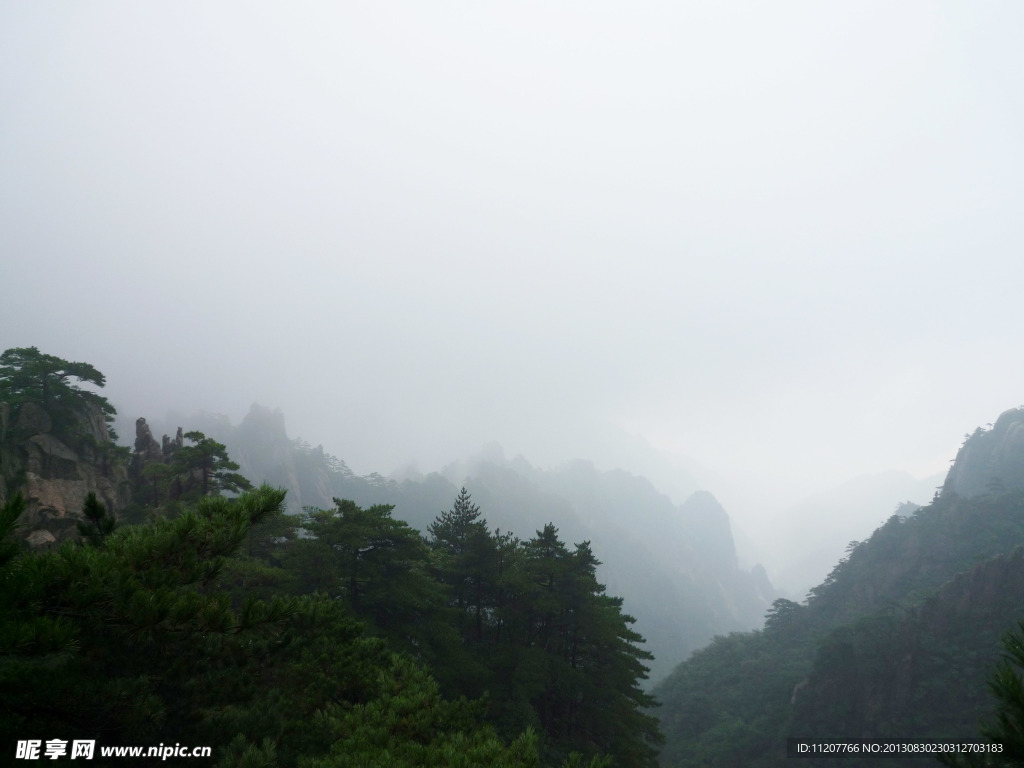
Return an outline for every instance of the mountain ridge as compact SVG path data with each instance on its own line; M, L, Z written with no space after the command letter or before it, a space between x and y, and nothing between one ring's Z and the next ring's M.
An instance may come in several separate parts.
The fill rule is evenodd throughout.
M1000 430L978 430L965 441L950 472L954 479L930 503L907 516L894 514L865 541L851 542L847 554L801 604L783 598L774 602L762 630L721 637L675 669L653 692L664 703L660 715L666 740L661 765L684 767L711 764L786 765L786 737L917 739L977 739L977 721L990 705L984 679L1000 656L999 635L1015 627L1024 603L1024 489L1015 485L1024 461L1013 425L1024 423L1024 410L1004 412ZM842 763L851 767L875 763L851 758ZM967 497L957 487L988 490ZM983 457L1003 456L1002 465Z
M449 507L462 485L469 489L491 527L525 537L553 521L567 542L591 541L608 593L621 595L655 658L651 664L650 685L668 673L676 664L719 633L754 628L776 594L763 568L740 569L727 513L708 491L697 491L678 506L648 480L624 470L599 470L588 460L576 460L550 470L533 466L521 455L508 460L498 444L489 444L476 456L426 474L407 469L395 478L374 473L358 477L343 461L286 434L283 413L256 404L236 427L222 416L200 414L188 421L225 445L251 479L287 488L292 512L307 506L330 507L334 498L348 498L361 505L394 504L396 517L424 532L439 512Z

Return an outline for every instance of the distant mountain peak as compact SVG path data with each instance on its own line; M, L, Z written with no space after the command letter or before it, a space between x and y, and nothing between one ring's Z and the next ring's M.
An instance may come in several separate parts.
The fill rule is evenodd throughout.
M980 427L966 437L948 474L942 489L943 495L951 493L967 498L1015 490L1024 490L1024 407L1007 410L987 429Z

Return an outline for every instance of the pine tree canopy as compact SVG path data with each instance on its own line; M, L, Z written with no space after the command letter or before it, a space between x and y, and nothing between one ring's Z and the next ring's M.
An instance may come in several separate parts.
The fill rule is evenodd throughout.
M79 385L83 383L102 388L106 384L104 375L90 364L82 362L70 362L52 355L41 353L36 347L7 349L0 357L0 401L6 401L16 408L27 402L37 403L53 417L60 428L66 426L74 415L84 415L89 406L96 407L109 423L117 412L106 398Z

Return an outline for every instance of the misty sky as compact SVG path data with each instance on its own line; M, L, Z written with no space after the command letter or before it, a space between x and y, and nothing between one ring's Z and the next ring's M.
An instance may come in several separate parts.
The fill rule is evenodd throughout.
M794 499L862 473L902 468L921 477L945 469L965 433L1024 402L1024 213L1024 4L929 2L636 3L562 2L247 3L0 3L0 348L28 346L95 365L108 376L108 397L130 417L202 408L240 419L253 401L284 410L290 434L325 446L359 472L390 471L413 460L426 472L494 440L544 466L578 455L635 470L624 448L639 441L705 466L722 498Z

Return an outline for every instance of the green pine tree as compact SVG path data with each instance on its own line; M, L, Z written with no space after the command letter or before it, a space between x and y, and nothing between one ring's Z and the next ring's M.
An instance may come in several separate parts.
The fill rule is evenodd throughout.
M177 475L178 497L191 500L200 497L220 494L224 492L237 493L253 488L251 484L243 475L236 473L240 466L228 457L226 446L198 431L185 432L184 438L194 444L181 447L172 454L172 470ZM150 477L155 483L159 480L155 477Z
M32 402L42 407L51 417L58 432L68 429L82 417L89 417L89 409L95 409L105 418L111 439L117 439L110 425L117 412L108 400L95 392L82 388L81 384L89 384L102 389L105 385L105 376L89 363L67 361L52 355L41 353L36 347L7 349L0 356L0 402L8 402L16 412L25 403Z
M99 501L94 492L89 492L83 504L83 515L86 520L77 522L77 529L84 542L94 546L102 546L107 537L115 529L116 523L115 516L107 511L106 507Z
M450 588L462 633L468 641L483 643L486 623L485 617L494 606L495 581L499 565L495 539L489 533L486 521L481 516L479 507L472 503L470 494L463 486L450 511L442 512L428 528L428 541L435 554L435 572L440 581Z
M939 757L942 763L960 768L1018 768L1024 765L1024 621L1018 623L1017 629L1006 634L1003 638L1005 655L989 676L988 685L997 702L992 718L981 726L981 735L999 752Z

